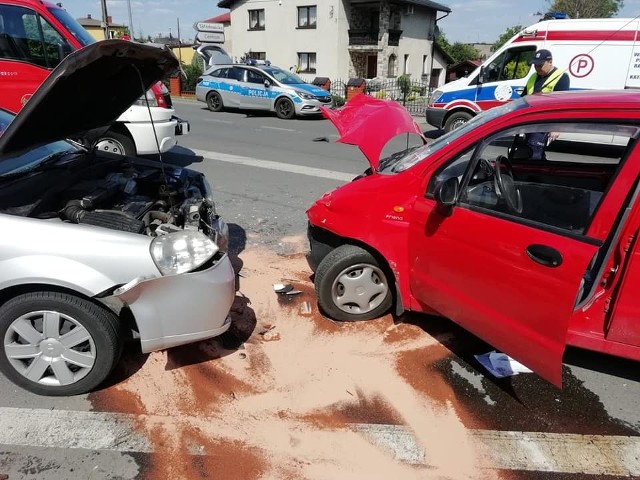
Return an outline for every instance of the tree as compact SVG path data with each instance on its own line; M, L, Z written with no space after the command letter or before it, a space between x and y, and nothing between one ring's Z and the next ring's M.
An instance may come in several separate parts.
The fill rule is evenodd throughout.
M608 18L617 14L620 9L624 6L623 0L553 0L552 2L548 1L550 3L549 12L562 12L567 14L572 18Z
M476 48L471 45L458 42L456 42L450 47L449 54L457 63L462 62L468 60L475 60L479 58L480 54Z
M504 33L502 33L496 42L492 44L491 49L492 53L496 51L509 40L524 28L520 25L516 25L506 29Z
M182 68L184 72L186 77L183 82L182 90L189 91L194 91L197 83L198 78L202 75L203 71L203 63L201 57L198 55L194 55L191 60L191 64L187 65L182 61Z
M471 45L458 42L450 44L442 31L436 39L436 44L444 51L453 58L454 62L457 63L468 60L474 60L479 58L480 54L477 49Z
M406 103L406 99L410 91L411 87L411 80L409 75L405 74L398 77L396 81L397 86L399 87L402 93L403 97L403 105L407 104Z

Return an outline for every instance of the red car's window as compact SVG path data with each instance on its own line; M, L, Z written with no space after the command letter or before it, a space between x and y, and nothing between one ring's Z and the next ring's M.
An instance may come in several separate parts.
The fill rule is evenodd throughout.
M637 137L639 129L635 126L570 123L527 125L508 130L482 142L478 146L459 155L451 161L438 173L436 183L458 176L461 188L459 199L459 204L516 217L545 226L567 231L573 234L584 234L625 156L631 139ZM541 143L544 147L541 153L534 148Z

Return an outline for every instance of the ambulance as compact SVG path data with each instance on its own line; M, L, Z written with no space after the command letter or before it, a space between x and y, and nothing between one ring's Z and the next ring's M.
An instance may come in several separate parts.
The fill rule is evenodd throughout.
M520 97L525 88L527 80L534 70L530 63L536 51L542 48L552 51L553 65L567 72L570 77L571 90L598 89L640 89L640 42L638 29L640 22L639 18L607 18L603 19L554 19L541 21L522 30L504 45L468 76L439 87L431 96L426 112L426 122L437 128L450 131L460 126L480 112Z

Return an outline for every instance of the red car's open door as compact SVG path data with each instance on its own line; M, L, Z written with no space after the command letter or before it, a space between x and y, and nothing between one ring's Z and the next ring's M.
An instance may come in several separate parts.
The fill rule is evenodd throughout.
M412 295L420 302L430 306L502 351L517 359L543 377L558 386L562 383L562 356L565 348L567 327L585 270L598 249L594 243L522 224L462 207L455 208L447 218L436 212L434 200L418 198L411 227L409 251L411 268L410 276Z

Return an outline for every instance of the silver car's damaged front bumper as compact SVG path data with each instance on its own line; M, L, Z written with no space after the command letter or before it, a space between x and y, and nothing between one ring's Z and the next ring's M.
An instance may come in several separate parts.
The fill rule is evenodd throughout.
M217 336L225 332L231 325L229 312L235 296L235 273L227 255L223 254L213 265L204 270L176 275L159 277L150 279L138 278L115 290L113 296L129 307L135 319L140 336L141 349L145 353L185 344Z

